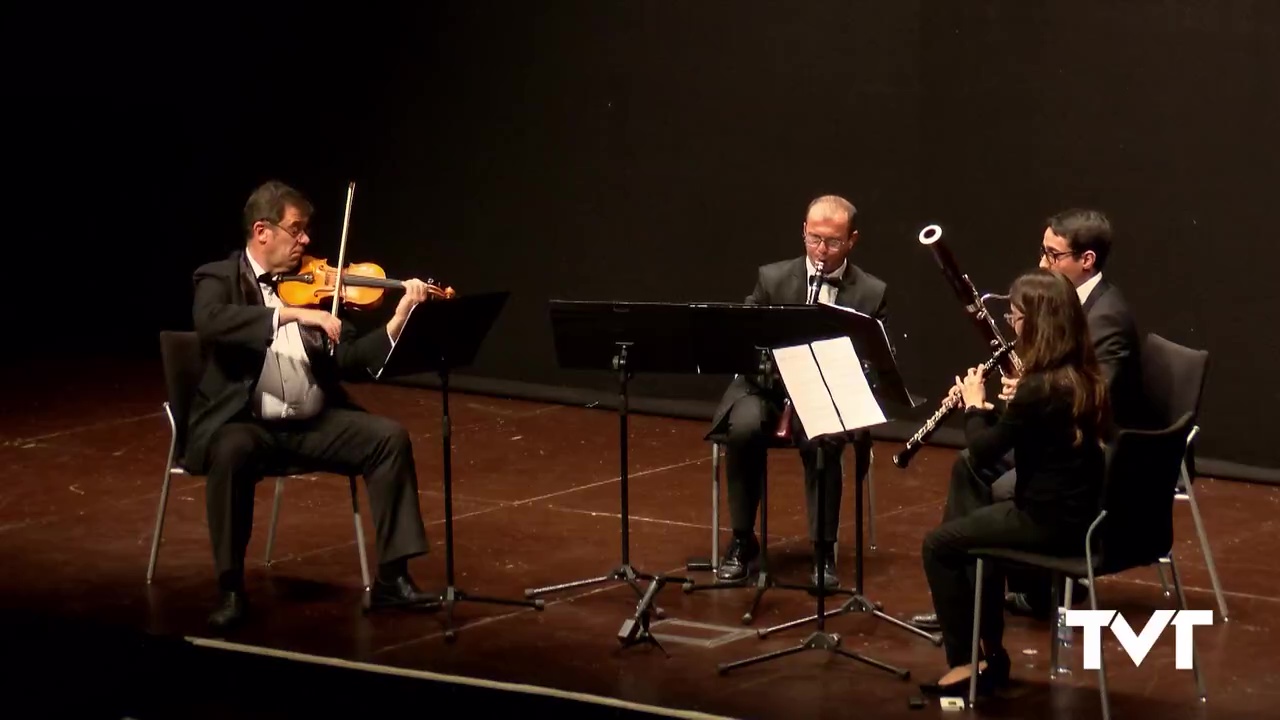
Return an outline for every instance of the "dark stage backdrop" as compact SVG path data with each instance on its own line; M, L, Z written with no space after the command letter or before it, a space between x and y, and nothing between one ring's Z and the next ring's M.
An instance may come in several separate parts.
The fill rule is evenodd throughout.
M985 358L983 347L916 236L925 224L941 223L965 270L984 291L1004 292L1016 273L1035 264L1045 216L1074 205L1097 206L1113 218L1118 238L1107 276L1124 290L1143 329L1212 353L1202 417L1201 456L1280 468L1273 410L1280 400L1272 228L1280 119L1280 3L1238 1L1078 2L817 1L800 3L484 2L468 0L390 14L346 6L332 17L317 9L205 18L152 35L117 14L65 31L70 69L57 82L33 81L30 92L62 108L58 152L88 164L71 180L93 214L76 228L115 263L141 262L154 279L128 290L145 298L118 330L150 350L159 327L189 326L190 268L237 245L237 212L254 183L275 175L305 188L317 203L316 245L335 260L346 182L357 181L349 260L381 262L393 276L434 276L466 293L504 288L514 295L469 375L608 390L612 375L558 369L546 307L549 298L740 302L752 288L757 265L800 254L803 208L816 194L841 193L860 207L861 240L851 259L889 283L893 331L908 383L934 404L955 374ZM638 395L715 401L728 378L640 376L632 389ZM101 336L94 323L81 323L80 337Z

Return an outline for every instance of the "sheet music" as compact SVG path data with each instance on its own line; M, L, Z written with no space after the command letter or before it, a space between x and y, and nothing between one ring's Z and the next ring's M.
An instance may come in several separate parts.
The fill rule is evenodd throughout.
M839 337L812 343L813 352L845 430L850 431L886 422L885 416L862 370L862 364L849 337Z
M772 349L775 363L807 436L811 438L845 431L809 344Z

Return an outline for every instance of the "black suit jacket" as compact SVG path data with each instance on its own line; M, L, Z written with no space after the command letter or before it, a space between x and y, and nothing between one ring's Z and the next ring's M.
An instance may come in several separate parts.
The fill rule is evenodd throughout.
M194 273L193 324L209 359L191 403L186 449L183 460L188 470L198 475L207 471L208 440L221 425L235 418L246 416L271 343L274 309L265 306L257 280L242 249L227 258L200 266ZM342 388L341 381L369 380L379 370L393 347L384 326L356 340L356 327L344 319L341 340L330 356L328 338L318 329L304 326L300 329L315 379L325 394L325 406L357 408Z
M760 266L754 291L745 299L745 304L775 305L788 304L805 304L808 292L808 272L805 256ZM887 284L849 261L841 278L842 285L833 301L836 304L853 309L878 319L888 328ZM745 395L762 390L753 378L740 374L730 384L711 420L711 435L722 430L721 426L734 402Z
M1148 421L1141 378L1141 346L1136 322L1120 290L1104 278L1094 288L1083 305L1098 362L1108 387L1114 425L1125 428L1147 427Z

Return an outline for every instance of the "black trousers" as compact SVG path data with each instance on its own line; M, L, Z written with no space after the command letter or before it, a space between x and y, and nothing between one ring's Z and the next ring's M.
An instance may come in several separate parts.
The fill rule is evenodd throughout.
M1000 547L1050 554L1079 553L1085 529L1069 529L1039 523L1016 506L1013 500L994 501L990 485L993 476L1001 474L998 468L972 469L967 453L962 453L954 463L942 524L927 534L922 545L922 559L944 641L944 646L949 667L969 664L973 627L976 562L966 554L968 549L979 547ZM1003 567L988 561L984 566L980 634L983 656L1002 653L1004 577Z
M768 443L781 417L781 406L775 399L753 392L735 401L727 415L726 480L732 527L736 535L750 534L754 529L766 475ZM805 443L798 449L804 468L810 540L835 542L838 531L843 472L842 459L844 441L823 439L823 470L820 474L817 467L818 453L816 444ZM870 433L857 433L854 440L856 472L864 475L870 463L871 442ZM824 511L819 518L818 491L820 484L824 487ZM801 437L798 422L793 414L792 437Z
M314 418L300 421L259 421L249 418L227 423L211 439L206 487L208 524L220 586L228 590L241 587L245 555L253 524L255 486L268 474L276 474L289 467L303 467L310 470L365 477L380 563L390 563L426 553L428 546L419 506L416 470L408 432L395 421L365 412L345 409L326 409Z

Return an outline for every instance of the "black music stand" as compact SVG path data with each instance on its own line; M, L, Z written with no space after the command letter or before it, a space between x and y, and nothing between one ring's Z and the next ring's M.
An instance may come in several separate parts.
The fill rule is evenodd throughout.
M912 408L916 401L902 384L892 349L882 325L872 317L843 308L822 304L816 308L849 339L861 364L861 368L838 368L844 372L861 372L865 378L876 403L882 408L886 405ZM760 637L785 627L790 627L814 620L818 626L804 641L795 646L730 663L722 663L717 667L721 675L733 669L787 656L807 650L826 650L895 674L904 681L910 677L910 672L840 647L841 637L825 630L825 599L828 594L838 594L827 590L820 576L815 586L804 588L816 594L817 607L815 616L757 632ZM862 473L855 473L858 482L855 491L856 514L855 521L855 590L845 608L865 611L932 640L931 636L882 612L881 606L866 599L862 594L863 567L862 496ZM817 471L822 472L825 457L831 446L831 439L840 438L849 439L850 434L866 426L846 427L841 431L809 439L817 448ZM818 517L824 517L825 485L820 483L818 494ZM825 543L818 544L817 568L825 567ZM799 421L801 433L808 434ZM797 407L796 417L798 422L801 414Z
M629 550L628 384L635 372L688 372L697 365L690 344L692 326L684 305L661 303L628 303L551 300L550 311L558 362L563 368L596 370L613 369L617 374L619 396L618 415L619 419L621 546L621 562L605 575L525 591L526 597L616 580L626 582L642 598L634 618L625 622L618 636L623 645L634 643L640 634L634 628L645 628L644 641L650 640L647 631L650 613L663 617L662 609L652 605L658 589L668 581L687 582L683 577L659 576L641 571L631 564ZM641 590L638 580L650 580L650 592Z
M816 304L765 305L715 303L693 305L696 340L695 347L699 372L755 375L759 386L770 389L774 381L773 359L769 348L805 343L850 335L849 324L854 321L842 314L832 314ZM760 564L755 576L755 591L750 608L743 616L743 623L751 622L766 592L772 588L812 592L813 586L778 582L770 572L767 527L768 505L764 500L760 512L761 534ZM699 585L690 580L682 587L686 593L753 587L750 578L732 581L720 581ZM887 388L901 389L902 397L911 402L895 370L886 383ZM711 563L693 559L686 564L690 570L714 570ZM878 326L878 322L866 316L860 316Z
M863 371L875 396L884 404L906 409L914 408L922 403L923 399L908 392L898 371L893 350L882 325L873 318L841 307L822 304L824 314L847 331L863 364ZM863 494L864 474L855 471L855 580L852 592L841 590L832 594L847 594L851 596L840 609L827 612L826 616L854 612L869 613L898 627L927 639L937 646L942 644L941 635L929 633L883 612L883 604L868 599L864 594L863 534ZM763 638L775 632L818 620L817 616L808 616L757 631L758 636Z
M435 605L442 605L446 612L446 642L454 641L453 612L456 603L466 601L494 604L525 606L543 610L544 602L473 595L455 586L453 530L451 454L451 421L449 413L449 375L452 369L472 364L479 348L509 297L506 290L424 302L414 307L387 362L376 377L381 380L387 377L433 372L440 376L442 400L442 431L446 556L446 589Z

